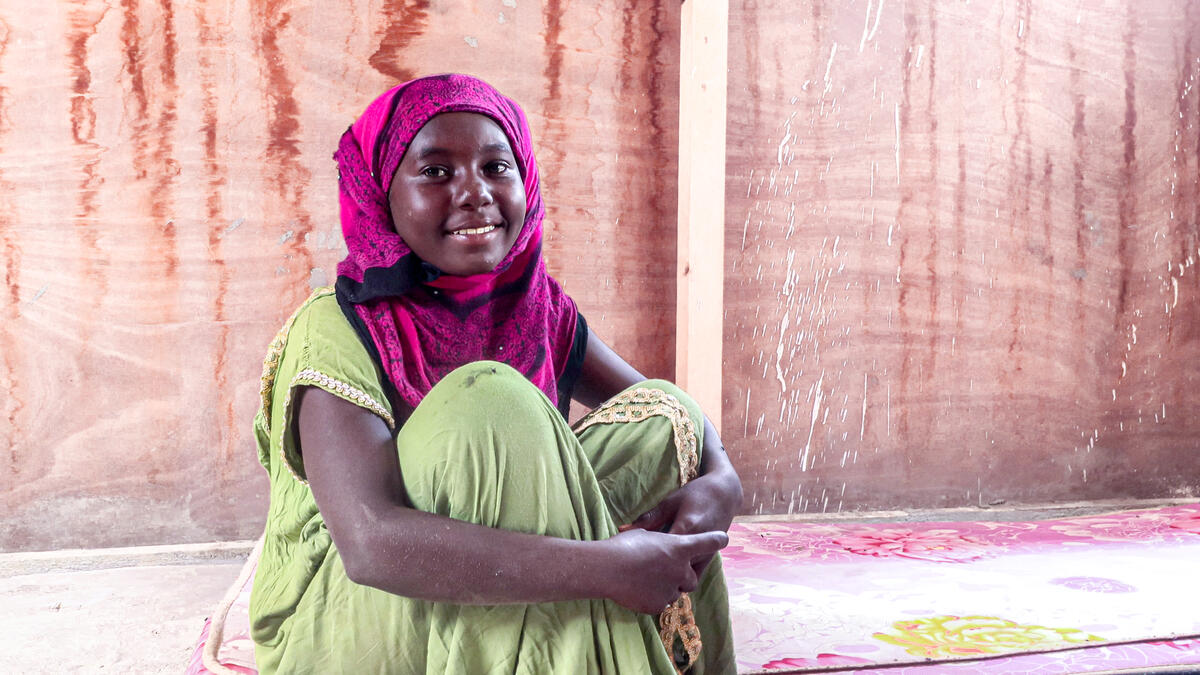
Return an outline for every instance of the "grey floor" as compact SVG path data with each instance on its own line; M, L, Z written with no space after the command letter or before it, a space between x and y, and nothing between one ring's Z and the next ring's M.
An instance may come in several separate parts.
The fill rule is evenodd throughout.
M0 673L6 675L80 673L182 674L205 619L238 575L251 544L238 542L230 544L91 551L0 555Z

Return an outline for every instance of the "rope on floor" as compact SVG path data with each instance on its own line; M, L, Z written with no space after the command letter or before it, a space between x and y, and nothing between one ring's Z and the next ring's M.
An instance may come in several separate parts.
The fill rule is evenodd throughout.
M202 665L214 675L240 675L239 671L227 667L219 662L218 654L223 638L225 623L232 604L236 601L245 585L256 568L264 544L265 532L256 542L236 581L229 588L212 615L209 632L202 654Z

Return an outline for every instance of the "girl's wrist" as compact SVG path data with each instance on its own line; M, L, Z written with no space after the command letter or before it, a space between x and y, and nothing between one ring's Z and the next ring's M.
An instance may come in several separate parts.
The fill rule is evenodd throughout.
M611 599L611 591L613 584L619 582L614 577L614 571L619 567L611 540L601 540L597 541L570 541L579 562L574 568L573 578L576 584L577 596L584 599Z
M729 461L720 462L712 462L699 477L719 488L722 493L736 494L736 498L740 503L741 495L741 489L740 478Z
M730 466L719 468L698 478L694 482L704 482L707 495L707 502L715 513L721 514L718 519L723 529L727 530L734 516L741 507L743 492L739 477Z

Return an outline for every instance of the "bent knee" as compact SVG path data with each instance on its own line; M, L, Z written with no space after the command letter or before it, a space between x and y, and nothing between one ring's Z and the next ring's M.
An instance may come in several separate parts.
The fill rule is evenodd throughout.
M501 429L541 424L549 412L556 412L553 406L541 391L520 373L509 365L494 361L477 361L459 367L440 380L425 397L410 418L408 425L442 433L454 428L460 434L471 435L475 433L490 435Z
M458 367L445 376L432 388L423 401L454 400L465 400L482 398L486 400L527 396L540 391L517 370L506 364L497 361L481 360Z
M503 380L514 378L525 379L519 372L507 364L501 362L489 360L481 360L468 363L453 370L440 380L436 386L447 385L468 388L472 386L482 378L486 379L495 376L496 379Z
M682 402L694 403L693 399L683 390L677 385L672 382L661 379L650 379L634 385L634 388L640 388L657 390L669 394Z
M510 508L521 501L509 494L514 489L527 490L558 461L560 439L571 436L559 414L542 392L511 367L498 362L482 361L464 365L443 378L427 395L398 434L396 446L407 495L415 508L491 526L500 526L500 502Z
M697 401L689 394L674 383L666 380L658 379L651 379L637 384L630 388L639 388L655 390L665 393L676 399L688 412L695 422L703 426L703 413Z

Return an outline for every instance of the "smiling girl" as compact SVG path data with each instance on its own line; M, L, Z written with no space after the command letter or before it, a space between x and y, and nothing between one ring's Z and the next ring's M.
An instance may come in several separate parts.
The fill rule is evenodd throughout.
M255 420L260 459L271 477L271 505L251 602L252 631L260 673L610 673L733 672L732 645L719 551L741 496L740 483L712 426L691 398L668 382L646 379L595 336L566 293L547 273L541 255L543 207L528 125L519 106L476 78L452 74L409 81L379 97L343 136L337 153L342 227L349 254L339 265L336 289L320 289L299 308L273 341L264 366L261 408ZM571 430L564 419L571 398L594 409Z

